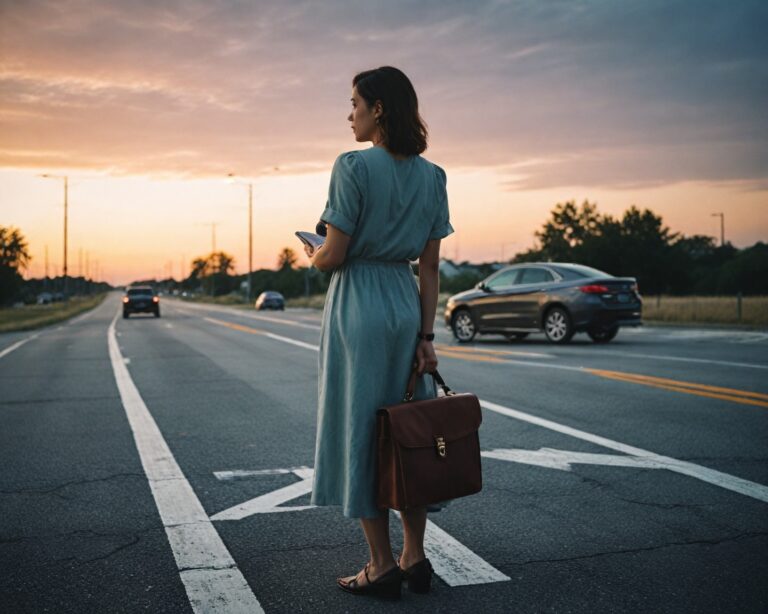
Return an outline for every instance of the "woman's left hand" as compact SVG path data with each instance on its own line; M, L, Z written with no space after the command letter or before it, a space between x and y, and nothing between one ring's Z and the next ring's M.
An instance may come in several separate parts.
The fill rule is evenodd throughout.
M416 350L417 374L420 376L426 372L430 373L436 370L438 363L432 341L420 340Z

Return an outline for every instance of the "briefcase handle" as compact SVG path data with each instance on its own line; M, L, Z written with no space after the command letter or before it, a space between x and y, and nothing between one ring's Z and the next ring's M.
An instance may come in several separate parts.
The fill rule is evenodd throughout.
M414 362L403 401L407 402L412 400L415 392L418 364ZM438 386L442 389L446 396L456 394L447 385L436 369L430 373L433 377Z

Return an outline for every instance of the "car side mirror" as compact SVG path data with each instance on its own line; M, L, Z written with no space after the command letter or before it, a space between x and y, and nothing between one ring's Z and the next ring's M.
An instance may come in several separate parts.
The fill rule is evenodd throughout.
M485 282L481 281L475 286L479 289L485 292L489 292L491 291L489 287L487 286Z

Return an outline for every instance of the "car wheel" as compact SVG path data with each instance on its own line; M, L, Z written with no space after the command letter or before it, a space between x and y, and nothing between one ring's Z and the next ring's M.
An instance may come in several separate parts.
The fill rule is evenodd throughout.
M123 313L123 317L124 319L128 319L130 314L129 313L124 311Z
M455 337L459 342L466 343L471 341L476 335L476 328L473 317L469 311L465 309L460 309L454 316L452 322L452 330Z
M519 341L524 339L528 337L530 333L513 333L505 335L509 341Z
M568 343L571 339L574 333L573 327L570 316L566 310L560 307L554 307L546 312L544 323L544 331L548 340L553 343L560 344Z
M158 310L154 312L155 317L158 318L160 317L160 311Z
M620 328L616 326L611 328L604 328L592 329L588 330L588 334L591 339L596 343L607 343L611 341L617 334Z

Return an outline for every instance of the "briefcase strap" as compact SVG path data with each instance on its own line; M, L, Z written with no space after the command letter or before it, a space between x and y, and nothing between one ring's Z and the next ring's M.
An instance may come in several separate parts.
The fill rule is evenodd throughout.
M409 379L405 395L402 401L407 402L412 400L415 392L417 373L417 363L414 363ZM451 389L449 388L436 369L430 373L433 377L436 383L443 391L445 395L453 395L456 393Z

